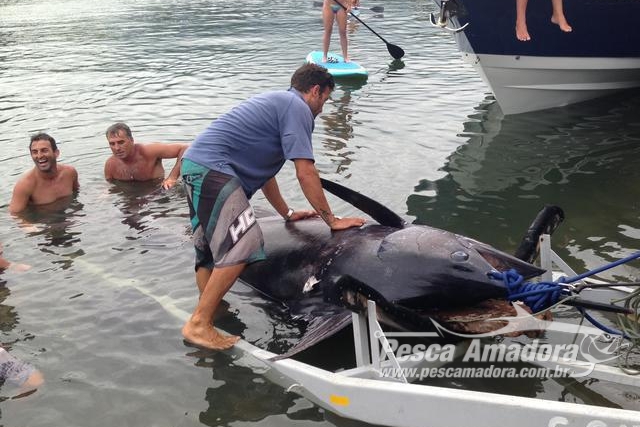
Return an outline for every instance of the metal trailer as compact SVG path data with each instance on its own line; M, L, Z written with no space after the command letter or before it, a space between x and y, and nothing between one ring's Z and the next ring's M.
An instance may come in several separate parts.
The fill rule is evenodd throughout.
M354 339L357 367L339 372L332 372L291 359L273 360L276 354L260 349L245 341L240 341L231 351L240 357L235 362L248 365L287 391L301 395L321 407L342 417L379 425L410 427L453 427L467 425L478 427L494 427L498 425L525 427L555 426L622 427L640 426L640 415L638 411L491 393L415 384L402 376L394 380L382 375L383 370L395 368L409 372L410 368L435 367L418 354L409 357L397 358L390 352L386 360L380 361L380 348L386 344L386 336L375 316L375 304L369 301L367 314L353 314ZM589 377L634 386L640 386L640 377L628 374L613 366L597 365ZM541 237L541 266L551 272L553 267L561 269L564 274L576 274L550 249L550 236L546 235ZM572 362L566 361L566 367L572 367ZM631 290L618 287L623 293ZM464 351L464 344L456 349Z

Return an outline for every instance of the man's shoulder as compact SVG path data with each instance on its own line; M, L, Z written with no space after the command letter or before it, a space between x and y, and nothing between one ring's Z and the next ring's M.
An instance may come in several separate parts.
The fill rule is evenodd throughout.
M34 187L37 179L35 167L28 170L23 173L16 182L14 187L25 190Z
M255 96L252 98L259 99L266 99L270 100L274 102L291 102L296 99L303 100L297 93L291 90L279 90L266 92Z
M159 156L158 152L165 144L158 142L151 142L149 143L135 143L136 151L137 155L141 157L146 160L156 160Z
M77 171L75 167L71 165L65 164L58 164L58 169L62 171L63 173L67 174L76 174L77 176Z
M292 90L284 91L280 91L265 92L263 95L268 101L277 111L286 112L292 109L304 111L308 108L306 103L298 91Z
M105 167L111 167L115 165L119 162L121 162L122 161L115 156L113 154L109 156L105 162Z

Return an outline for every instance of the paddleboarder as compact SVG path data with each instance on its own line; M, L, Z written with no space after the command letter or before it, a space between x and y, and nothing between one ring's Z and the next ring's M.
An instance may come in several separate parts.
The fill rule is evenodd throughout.
M337 21L341 47L343 56L345 62L349 62L348 49L347 24L348 14L356 0L343 0L339 3L333 0L324 0L322 13L323 17L324 32L323 37L323 62L331 61L332 59L327 57L329 49L334 21Z

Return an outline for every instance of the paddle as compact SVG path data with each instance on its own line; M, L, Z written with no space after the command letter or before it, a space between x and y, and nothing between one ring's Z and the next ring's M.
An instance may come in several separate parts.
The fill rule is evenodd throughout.
M365 23L355 14L352 12L350 12L351 15L368 29L385 43L390 54L394 59L399 59L403 57L405 53L403 49L396 45L391 44L388 42ZM332 0L340 6L346 11L348 9L338 0Z

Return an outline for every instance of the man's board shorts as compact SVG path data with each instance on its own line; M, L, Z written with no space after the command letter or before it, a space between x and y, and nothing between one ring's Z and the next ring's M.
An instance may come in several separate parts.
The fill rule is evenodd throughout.
M35 371L35 368L31 365L21 361L10 354L3 348L0 348L0 380L5 381L9 381L16 386L20 386L24 384Z
M181 173L187 192L196 258L195 268L204 267L209 269L253 262L265 259L263 236L252 209L238 178L205 167L188 159L182 159Z

